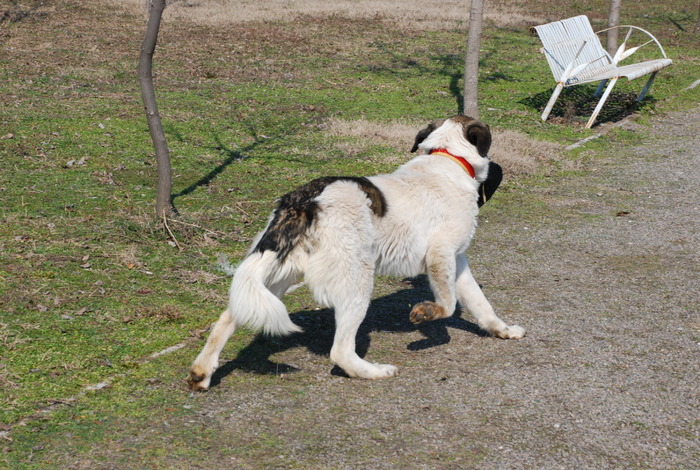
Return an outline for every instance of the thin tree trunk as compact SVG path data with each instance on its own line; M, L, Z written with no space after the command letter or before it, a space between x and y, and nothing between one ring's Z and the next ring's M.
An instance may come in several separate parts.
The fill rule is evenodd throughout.
M464 93L463 114L470 116L476 119L479 119L478 104L478 82L479 54L481 38L484 0L471 0L471 4L467 45L464 74Z
M698 16L697 21L693 31L694 33L698 33L700 30L700 7L699 5Z
M152 69L152 62L157 40L162 13L165 7L165 0L150 0L149 15L145 37L141 47L139 60L138 75L142 99L146 113L148 125L156 156L158 177L158 186L156 204L156 214L159 218L174 212L171 200L172 174L169 150L157 106L153 82Z
M610 0L610 4L608 20L608 28L619 26L620 18L621 0ZM607 31L606 38L606 49L611 56L614 56L618 47L618 36L619 28L615 28Z

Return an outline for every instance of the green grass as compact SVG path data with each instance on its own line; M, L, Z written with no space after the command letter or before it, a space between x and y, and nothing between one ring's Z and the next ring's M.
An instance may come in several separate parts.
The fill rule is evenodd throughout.
M406 33L383 26L372 41L362 37L377 26L349 21L347 40L358 45L336 55L324 44L304 50L304 61L289 43L272 40L243 61L253 68L239 77L197 44L190 44L197 67L186 61L173 30L156 55L157 95L171 151L174 176L174 203L180 215L168 225L182 250L172 246L173 238L153 216L156 186L155 162L134 74L136 49L121 51L111 60L96 62L84 48L71 46L47 18L38 22L70 67L56 65L47 54L44 71L28 71L20 56L0 54L0 290L0 422L10 426L44 408L52 411L12 431L14 460L30 468L49 468L51 455L30 462L29 455L69 431L74 438L69 446L82 453L109 440L94 437L117 419L145 426L151 413L177 413L193 403L185 392L163 384L179 383L201 342L149 363L148 355L186 340L216 319L226 300L227 278L215 268L218 253L237 261L280 195L310 178L328 174L363 175L391 171L395 165L381 159L397 151L379 143L367 147L366 154L347 156L322 127L331 118L422 123L460 110L464 32L458 31ZM518 130L537 138L569 144L594 133L572 124L541 123L537 106L549 97L553 84L536 39L521 30L485 28L480 69L481 118L492 126ZM700 90L680 91L698 78L698 46L691 36L678 34L664 45L677 65L660 73L648 101L635 111L642 122L652 114L697 106ZM547 185L546 177L511 182L488 209L495 220L517 197L517 187ZM570 154L570 159L589 159L591 152L604 152L611 141L631 142L635 137L624 131L615 131ZM291 312L314 305L307 291L297 291L287 300ZM340 36L344 29L331 21L305 39ZM227 350L232 356L253 339L251 333L241 332ZM81 395L86 387L107 377L115 377L108 390ZM134 451L156 462L169 460L157 450L134 446ZM8 37L27 38L33 25L11 24ZM644 84L638 81L618 85L620 102ZM395 280L379 280L377 296L399 289ZM663 20L652 14L644 23L652 29ZM132 34L117 46L133 46L139 37ZM72 397L79 397L67 405L54 405ZM294 28L282 22L278 27L287 32ZM216 33L202 28L197 34ZM586 120L583 111L575 119ZM135 21L121 16L119 22Z

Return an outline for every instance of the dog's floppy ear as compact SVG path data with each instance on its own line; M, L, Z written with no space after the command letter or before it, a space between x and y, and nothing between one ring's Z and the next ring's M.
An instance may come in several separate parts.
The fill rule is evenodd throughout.
M501 166L494 162L489 161L489 169L487 177L481 184L479 191L478 207L480 207L484 205L486 201L490 199L502 181L503 173Z
M477 150L482 157L486 158L491 145L491 135L489 126L479 121L473 121L465 128L465 136L468 141L477 148Z
M444 120L436 120L432 122L426 127L417 133L414 144L410 152L415 152L418 150L418 146L436 129L441 126L444 122Z

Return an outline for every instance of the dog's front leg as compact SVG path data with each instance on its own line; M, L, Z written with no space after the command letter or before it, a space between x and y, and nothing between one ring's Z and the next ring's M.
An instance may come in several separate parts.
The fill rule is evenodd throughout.
M410 312L410 321L415 324L425 321L430 321L449 317L453 314L456 306L455 282L456 262L454 253L436 248L429 248L426 254L426 260L427 272L431 288L435 298L435 302L427 301L416 304Z
M480 327L487 332L500 338L509 339L519 339L525 336L525 329L517 325L513 325L509 326L499 318L496 315L492 307L486 298L483 292L470 271L467 261L466 256L462 254L457 257L457 269L456 290L457 298L462 306L472 313Z

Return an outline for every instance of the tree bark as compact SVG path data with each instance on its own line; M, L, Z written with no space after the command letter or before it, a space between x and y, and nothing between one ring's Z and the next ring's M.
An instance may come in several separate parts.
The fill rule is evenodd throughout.
M165 7L165 0L150 0L149 14L145 37L141 47L139 60L138 75L142 99L145 108L148 125L156 156L158 178L156 206L156 215L160 218L173 212L171 197L172 181L172 173L169 150L157 105L153 82L152 67L153 56L155 51L162 14Z
M608 28L619 26L620 18L621 0L610 0L610 4L608 20ZM618 36L619 28L615 28L607 31L606 36L606 49L611 56L614 56L618 47Z
M479 119L478 104L478 82L479 54L481 38L484 0L471 0L471 4L467 45L464 74L464 91L463 114Z

